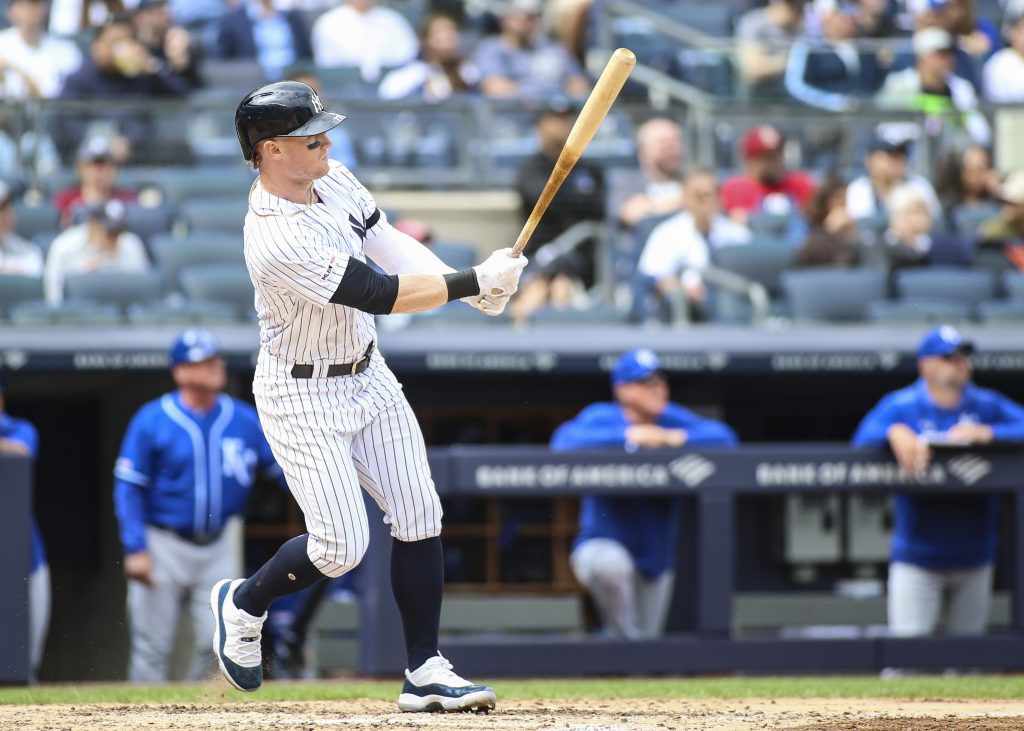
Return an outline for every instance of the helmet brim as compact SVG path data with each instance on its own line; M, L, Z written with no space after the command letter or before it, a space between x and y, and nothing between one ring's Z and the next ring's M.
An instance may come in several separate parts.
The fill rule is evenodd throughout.
M346 115L325 111L320 111L307 122L297 129L282 136L298 137L319 135L334 128L346 119Z

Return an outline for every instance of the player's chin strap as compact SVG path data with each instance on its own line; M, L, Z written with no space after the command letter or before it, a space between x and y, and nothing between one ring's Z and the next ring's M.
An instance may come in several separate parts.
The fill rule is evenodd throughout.
M248 208L256 215L260 217L273 217L277 216L286 217L291 217L299 214L307 210L315 204L317 200L316 193L312 181L310 184L309 196L310 200L305 204L295 204L302 206L296 210L288 213L275 211L268 212L262 212L253 204L252 197L255 190L259 182L259 176L253 182L247 197Z

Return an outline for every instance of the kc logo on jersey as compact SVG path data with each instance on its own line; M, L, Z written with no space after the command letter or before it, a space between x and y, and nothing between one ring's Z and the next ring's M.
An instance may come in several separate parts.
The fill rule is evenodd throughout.
M246 449L244 440L236 438L223 438L222 443L222 470L224 475L233 478L241 487L250 487L253 481L258 457L252 449Z

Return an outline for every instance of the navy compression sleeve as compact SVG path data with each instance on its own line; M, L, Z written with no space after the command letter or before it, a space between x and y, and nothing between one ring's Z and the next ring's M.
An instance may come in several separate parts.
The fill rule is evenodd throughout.
M397 275L386 275L378 273L368 265L352 257L348 262L342 280L329 302L354 308L374 315L391 313L397 299L399 284Z

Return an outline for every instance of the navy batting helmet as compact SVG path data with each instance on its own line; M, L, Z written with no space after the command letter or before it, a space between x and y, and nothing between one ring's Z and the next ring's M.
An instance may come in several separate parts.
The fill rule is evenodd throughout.
M251 92L240 102L235 114L235 127L245 160L252 160L256 146L260 141L279 136L314 136L332 129L346 119L344 115L325 111L320 98L312 88L305 84L293 81L283 81L266 85Z
M187 363L198 363L220 355L220 348L215 338L208 330L201 328L189 328L184 331L175 339L170 349L170 363L171 367Z

